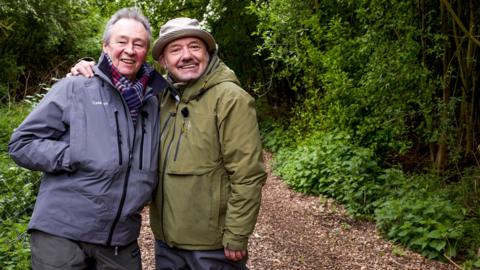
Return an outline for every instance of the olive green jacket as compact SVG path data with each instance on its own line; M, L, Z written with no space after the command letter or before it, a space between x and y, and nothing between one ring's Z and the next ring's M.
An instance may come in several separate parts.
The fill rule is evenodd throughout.
M239 86L238 80L232 71L214 54L204 75L191 85L187 85L179 95L175 94L175 90L165 92L161 100L161 111L160 182L150 210L150 224L156 239L164 241L170 246L188 250L211 250L225 247L236 250L246 250L249 236L253 231L259 210L261 198L261 190L266 178L263 162L261 144L253 98Z

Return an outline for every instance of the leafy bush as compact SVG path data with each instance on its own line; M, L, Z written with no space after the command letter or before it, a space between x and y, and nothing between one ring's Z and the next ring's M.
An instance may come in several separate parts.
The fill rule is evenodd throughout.
M445 22L449 15L440 12L441 7L430 1L423 1L421 7L410 1L351 1L300 1L272 0L252 2L249 10L258 16L257 34L263 41L258 47L258 53L267 56L269 71L279 81L286 81L296 103L289 106L289 121L285 131L276 128L264 138L265 146L278 152L275 157L275 171L296 190L314 194L325 194L343 202L352 214L374 213L381 230L385 235L432 258L466 253L478 263L476 256L480 246L480 194L478 187L479 174L462 170L473 164L478 169L476 130L479 122L471 115L478 115L471 88L477 80L472 74L479 68L471 63L472 54L467 53L472 43L451 40L452 24ZM448 181L434 175L406 176L401 169L402 161L405 169L438 169ZM458 4L454 8L468 26L476 17L466 15L472 10L479 11L479 5ZM455 177L449 178L449 168L455 168ZM449 59L459 58L459 66ZM462 71L464 66L472 67L467 71Z
M40 173L31 171L17 166L7 157L1 154L0 159L0 191L2 191L0 195L0 221L6 220L10 218L20 217L26 213L30 214L34 204L40 178Z
M28 113L33 105L28 103L12 104L0 106L0 145L2 150L0 152L0 269L29 269L30 265L30 253L28 239L25 233L31 212L32 211L40 179L40 173L27 170L16 165L9 157L7 151L7 145L13 129L17 127ZM38 98L32 98L28 101L35 103Z
M292 149L282 149L275 157L274 170L294 189L301 192L313 194L323 194L336 199L344 204L351 214L356 215L373 214L375 202L381 194L382 184L377 177L379 169L371 150L349 144L350 137L344 133L330 134L310 138L305 144Z
M0 269L11 270L17 269L19 270L30 269L30 255L29 238L26 231L29 218L28 214L23 216L5 220L0 223Z
M476 250L479 245L478 236L480 228L474 218L467 221L467 210L461 200L452 198L457 194L459 198L466 198L466 187L462 190L464 196L453 190L459 185L445 186L438 176L426 174L408 177L398 168L381 169L376 162L372 150L350 144L350 136L343 133L318 133L305 140L296 147L280 147L274 158L274 172L279 175L294 189L303 193L327 195L343 203L351 215L367 217L374 216L379 230L385 237L422 253L425 257L438 259L444 256L453 257L466 250ZM283 139L289 132L282 132L277 128L277 132L269 132L268 136L279 136L275 139L269 138L265 141L276 142L290 139ZM472 176L463 181L467 185L476 178ZM475 254L470 254L468 258L475 258ZM470 191L472 199L476 195Z
M296 143L294 138L291 134L285 127L285 125L280 122L275 122L272 120L266 120L260 123L260 129L262 138L263 146L267 149L271 151L276 152L280 149L284 149L290 147Z
M51 77L62 77L66 72L68 67L79 58L85 56L99 55L101 50L100 41L100 36L103 29L103 20L99 15L92 1L88 0L70 1L53 0L49 1L14 1L2 1L0 8L0 17L4 24L10 26L0 32L0 65L4 68L0 74L0 102L6 104L17 98L23 98L27 95L37 92L39 83L48 81Z
M443 258L443 254L450 257L456 256L465 232L463 225L464 217L462 208L451 201L436 195L416 193L413 189L411 195L395 199L387 200L375 211L375 218L379 229L385 236L394 241L402 244L412 249L420 252L425 256L429 258Z
M4 105L0 106L0 153L7 154L7 148L8 142L13 131L23 120L31 109L31 105L27 103L11 103L8 105Z

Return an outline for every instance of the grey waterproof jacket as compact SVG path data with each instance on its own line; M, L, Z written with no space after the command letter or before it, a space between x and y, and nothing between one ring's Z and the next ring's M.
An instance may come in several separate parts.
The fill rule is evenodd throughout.
M92 79L79 76L66 78L56 83L43 99L14 132L9 143L9 154L19 165L32 170L38 170L44 172L33 214L28 228L79 241L110 246L123 246L135 241L139 234L141 223L141 209L150 201L158 180L159 106L156 92L161 91L166 87L166 81L157 73L150 79L147 92L154 91L140 109L136 127L134 127L127 105L119 92L114 87L104 71L109 69L100 62L100 66L94 67L95 75Z

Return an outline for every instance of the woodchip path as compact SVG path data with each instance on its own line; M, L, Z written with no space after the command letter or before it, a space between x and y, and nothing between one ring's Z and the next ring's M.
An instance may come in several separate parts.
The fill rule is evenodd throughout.
M248 265L251 270L318 270L322 269L331 270L391 270L395 269L410 270L453 270L458 268L453 265L425 259L418 254L411 252L382 239L376 231L375 224L371 222L354 220L347 215L342 207L331 200L299 194L291 190L277 177L271 175L270 160L270 155L266 153L265 158L269 176L266 184L263 189L262 206L255 230L250 240ZM140 244L142 251L143 266L145 270L154 270L154 241L148 223L147 208L144 212L144 223L140 239Z

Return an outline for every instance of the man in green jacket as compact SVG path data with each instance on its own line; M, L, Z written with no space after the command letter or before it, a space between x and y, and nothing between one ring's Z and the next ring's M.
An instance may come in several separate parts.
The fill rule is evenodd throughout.
M168 78L174 86L173 90L165 93L161 99L161 117L160 184L157 189L155 201L151 208L151 227L157 240L156 251L156 261L157 269L183 269L184 265L191 269L245 269L248 239L254 228L260 206L261 190L266 178L262 157L261 145L253 98L239 86L239 82L234 73L217 57L217 45L212 35L201 29L197 20L186 18L177 18L167 22L161 28L159 37L152 50L153 57L168 71ZM170 268L165 265L178 259L178 263ZM222 260L219 250L223 253L227 260Z
M246 269L248 239L254 229L261 202L261 190L266 178L262 157L262 150L253 98L241 88L235 74L217 57L217 45L212 35L201 28L197 20L188 18L177 18L169 21L161 27L159 36L152 49L153 58L168 71L167 76L173 87L162 95L160 123L161 132L159 185L150 209L150 221L152 230L156 239L156 269Z

